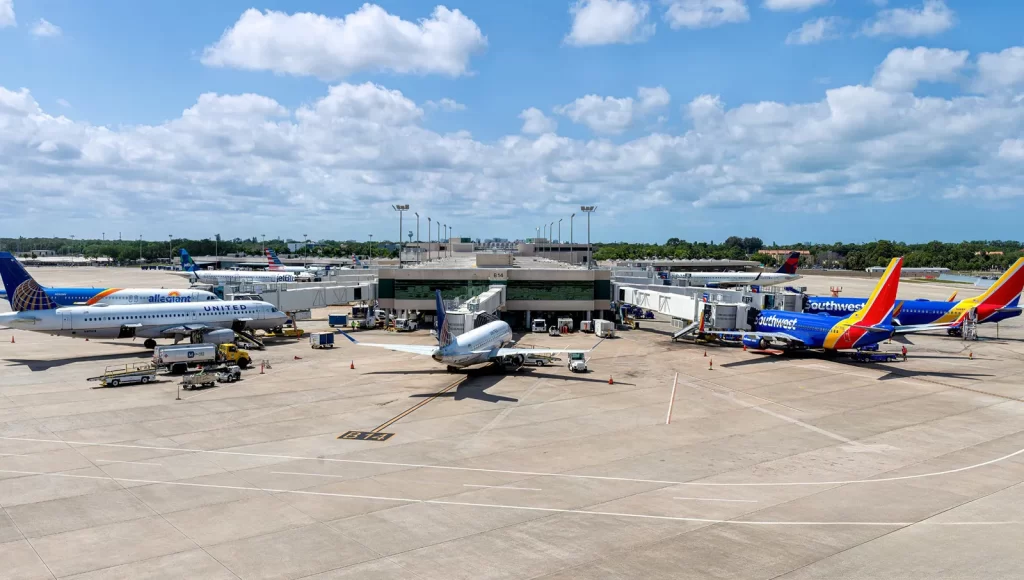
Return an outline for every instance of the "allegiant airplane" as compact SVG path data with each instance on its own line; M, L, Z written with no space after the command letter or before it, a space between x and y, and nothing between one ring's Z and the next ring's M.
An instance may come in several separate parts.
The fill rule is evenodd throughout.
M765 310L758 315L752 331L709 331L716 335L741 337L743 344L750 348L765 349L775 345L790 349L819 349L828 352L861 348L876 344L894 335L948 327L949 324L894 327L893 316L903 257L892 259L871 295L860 308L843 318L819 314L810 314L776 310Z
M913 300L898 302L894 314L894 322L896 326L931 324L948 324L947 332L952 335L959 335L962 321L971 310L975 309L978 323L996 322L1021 315L1022 309L1019 304L1021 292L1024 288L1024 258L1019 258L1006 272L981 295L953 302L954 294L949 301ZM804 309L805 313L844 316L862 307L867 300L863 298L809 297Z
M6 298L14 311L45 309L81 305L108 305L155 304L200 302L219 299L213 293L197 290L154 288L111 288L89 287L44 287L35 282L16 258L9 252L0 252L0 273L3 273L5 282L3 294L0 298Z

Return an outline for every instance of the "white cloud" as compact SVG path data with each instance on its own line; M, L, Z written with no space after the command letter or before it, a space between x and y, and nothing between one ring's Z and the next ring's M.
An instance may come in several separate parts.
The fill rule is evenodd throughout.
M655 25L647 21L650 8L647 2L632 0L578 0L569 8L574 17L571 29L565 40L567 44L578 46L586 46L643 42L655 33Z
M742 22L749 20L749 12L744 0L663 0L668 6L665 16L666 20L673 29L686 28L694 29L715 27L723 24Z
M954 82L966 64L969 55L969 51L954 51L943 48L932 48L919 47L912 49L898 48L890 52L876 71L872 85L883 90L902 91L913 91L919 82Z
M71 106L70 102L65 99L61 98L56 99L56 103L62 107L66 108L70 108Z
M670 96L667 90L660 86L651 88L641 86L638 90L638 102L631 97L619 98L590 94L579 98L567 105L556 107L555 112L569 117L574 123L583 124L596 133L607 134L620 134L631 126L636 118L668 105L670 101Z
M764 5L767 9L775 11L805 11L815 7L823 5L831 0L764 0Z
M521 112L519 116L524 122L521 132L527 134L535 134L554 133L557 128L557 122L547 116L539 109L532 107Z
M423 104L430 109L445 111L443 112L451 112L462 111L467 109L466 105L449 98L443 98L437 101L428 100Z
M403 20L374 4L364 4L359 10L342 18L333 18L311 13L287 14L275 11L246 10L235 24L213 45L204 50L202 62L209 66L271 71L284 74L316 76L325 79L341 78L359 71L390 71L400 73L458 75L468 74L470 55L485 48L487 42L478 26L460 11L437 5L430 18L415 23Z
M31 33L36 36L43 37L54 37L62 35L62 30L59 26L55 25L44 19L40 18L32 28Z
M0 0L0 28L16 26L16 19L13 4L13 0Z
M981 92L991 92L1024 87L1024 45L1006 49L998 53L983 53L979 55L977 62L977 71L978 75L974 87Z
M954 11L949 8L943 0L925 0L920 8L898 8L883 10L876 15L875 19L866 23L863 28L863 33L869 36L889 36L916 37L936 35L953 27L957 21Z
M205 235L227 226L234 235L251 235L258 227L280 225L281 215L303 215L311 224L310 231L339 232L338 206L364 209L343 218L342 236L368 212L382 211L395 199L496 229L510 219L581 203L625 207L637 200L673 211L694 206L744 206L841 207L848 200L866 203L915 196L928 203L946 194L998 199L1024 195L1021 162L1024 108L1014 95L1002 91L980 96L928 97L858 85L830 89L805 103L753 102L727 106L717 95L700 95L683 106L690 129L649 133L626 139L574 139L554 134L554 124L537 109L522 111L523 131L490 140L475 139L466 131L440 133L424 128L422 106L401 92L372 84L340 83L303 107L288 108L268 96L202 94L172 121L147 125L97 126L43 109L27 89L0 89L0 229L50 235L102 221L127 232L143 223L181 223L181 234ZM652 120L665 111L660 91L652 89L628 99L594 98L595 104L612 110L601 117L612 128L636 126L644 102L663 107L650 114ZM225 225L226 208L265 206L276 211L248 213L239 225ZM625 108L631 124L616 119Z
M801 45L816 44L826 40L837 38L839 36L838 27L840 20L835 17L823 17L817 19L804 22L800 28L789 33L786 38L785 43L792 45Z

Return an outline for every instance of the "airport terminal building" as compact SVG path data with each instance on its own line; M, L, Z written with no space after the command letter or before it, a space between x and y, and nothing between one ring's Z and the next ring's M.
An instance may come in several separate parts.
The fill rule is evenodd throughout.
M607 270L589 270L535 257L510 257L503 265L481 266L502 260L487 260L487 254L444 259L417 267L397 269L383 268L379 270L378 296L381 308L403 311L433 312L435 291L439 289L446 300L460 299L465 300L483 293L496 284L505 288L505 305L496 315L516 329L527 329L534 318L542 317L552 322L559 317L572 317L578 327L579 321L597 318L611 318L611 272Z

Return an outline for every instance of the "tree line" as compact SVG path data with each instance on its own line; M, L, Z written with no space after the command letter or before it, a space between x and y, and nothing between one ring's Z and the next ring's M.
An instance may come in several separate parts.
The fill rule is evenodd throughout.
M781 246L774 243L767 245L758 238L742 238L733 235L718 245L712 242L690 242L671 237L665 244L645 244L623 243L594 244L594 260L637 260L646 258L691 259L748 259L757 261L767 266L777 266L785 257L763 253L764 250L796 250L810 252L801 257L801 266L858 270L874 266L885 266L892 257L904 256L904 267L942 267L957 271L1004 270L1022 255L1023 242L1007 240L967 241L953 243L934 241L918 244L881 240L858 244L838 242L832 243L800 243Z

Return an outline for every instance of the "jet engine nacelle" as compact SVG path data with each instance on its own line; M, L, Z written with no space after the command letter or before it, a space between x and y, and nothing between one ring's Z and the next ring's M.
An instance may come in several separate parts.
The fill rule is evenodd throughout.
M521 354L517 354L515 355L503 357L502 364L506 370L519 370L525 363L525 355Z
M233 331L228 329L218 329L209 331L202 334L202 340L205 343L220 344L230 343L234 342L235 335Z
M764 350L768 348L768 342L765 338L761 337L749 336L744 336L742 340L743 343L747 348L752 349Z

